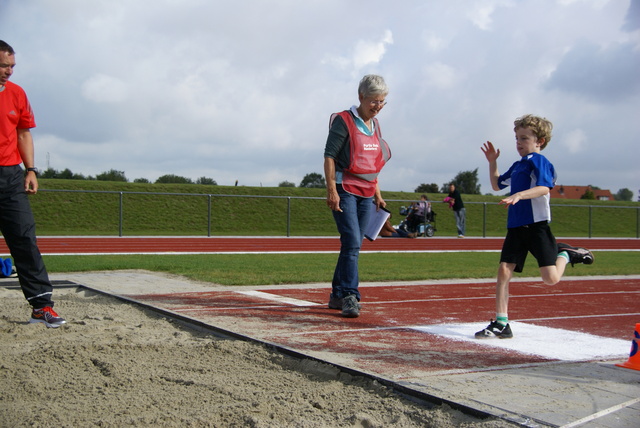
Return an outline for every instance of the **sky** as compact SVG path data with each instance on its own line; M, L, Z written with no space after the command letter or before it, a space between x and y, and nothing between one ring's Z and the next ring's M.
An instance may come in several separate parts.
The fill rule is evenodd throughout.
M502 151L497 165L502 173L517 159L512 121L528 112L546 117L554 123L553 137L544 152L558 171L558 185L590 185L609 190L631 189L636 200L640 190L639 144L640 136L640 0L369 0L234 0L0 0L0 38L15 48L17 65L11 80L26 89L39 125L33 130L37 166L91 176L112 170L123 171L129 182L141 177L152 181L168 173L190 178L210 177L222 185L275 187L284 180L299 185L306 173L323 173L323 155L330 115L358 103L357 85L364 74L382 74L391 90L378 118L384 136L394 155L379 177L381 190L413 192L421 183L444 185L460 172L478 170L482 194L491 192L486 159L479 147L490 140Z

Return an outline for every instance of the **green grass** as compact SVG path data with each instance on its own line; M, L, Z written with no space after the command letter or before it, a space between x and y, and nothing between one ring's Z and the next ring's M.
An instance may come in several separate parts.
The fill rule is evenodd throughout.
M223 235L290 236L336 236L336 230L331 213L325 205L325 189L240 187L195 185L126 183L77 180L40 180L41 191L31 199L39 236L69 235L118 236L120 229L121 208L123 236L165 235L190 236ZM44 256L49 272L74 272L125 269L142 269L177 274L196 280L228 285L309 283L330 281L336 261L335 254L297 255L206 255ZM495 278L499 257L497 253L422 253L418 254L362 254L360 264L361 280L377 282L456 278ZM552 228L556 236L637 237L640 214L640 204L636 202L574 201L552 200L553 221ZM480 195L463 195L467 209L467 236L503 236L506 232L506 209L497 204L501 197ZM640 254L633 252L597 252L595 264L567 270L569 275L615 275L640 274ZM456 232L453 214L441 203L444 194L429 194L437 215L437 236L454 236ZM418 199L420 194L405 192L382 192L395 224L401 220L400 207ZM530 258L522 276L539 276L534 259ZM211 225L207 215L211 204ZM171 193L163 196L151 193ZM94 193L80 193L86 189Z
M120 209L122 200L122 236L206 236L210 234L216 236L240 235L249 236L334 236L336 231L332 216L325 203L325 189L314 189L275 187L270 188L197 185L124 183L89 180L73 180L43 179L40 184L42 190L31 201L38 228L38 234L42 236L69 235L99 235L116 236L120 234ZM640 203L614 201L552 200L553 230L556 236L588 237L639 237ZM501 197L481 195L463 195L467 211L467 236L503 236L506 232L506 209L497 204ZM453 213L441 202L445 194L428 194L437 215L437 236L454 236L456 232ZM401 192L382 192L395 225L400 222L399 208L419 199L419 193ZM210 224L208 213L210 203L211 209ZM159 195L151 193L170 193L170 195ZM95 193L80 193L88 190Z
M257 254L253 255L176 255L44 256L49 272L78 272L125 269L140 269L177 274L195 280L227 285L255 285L330 282L337 256L333 254L316 254L282 255ZM360 280L366 282L403 281L463 278L492 278L496 277L499 253L481 253L463 252L459 253L371 254L365 253L360 256ZM569 266L565 274L573 276L598 275L625 275L640 274L640 252L606 252L595 252L596 262L588 266L578 265L574 268ZM516 276L524 277L538 277L539 273L534 257L529 257L523 273Z

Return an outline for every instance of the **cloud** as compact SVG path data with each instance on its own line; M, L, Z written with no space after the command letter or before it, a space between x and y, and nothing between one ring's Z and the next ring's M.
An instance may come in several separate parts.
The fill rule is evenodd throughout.
M355 46L354 61L354 67L358 70L371 64L375 64L381 62L387 49L387 46L393 43L393 37L391 31L385 30L382 38L378 41L370 42L372 41L358 41Z
M425 67L424 79L426 84L437 88L438 89L449 89L455 87L461 78L461 73L457 71L454 67L440 63L434 63Z
M323 64L331 65L340 70L351 70L354 76L359 73L364 68L380 63L383 59L388 47L393 44L393 36L391 30L385 30L379 39L368 39L370 40L361 39L357 40L353 46L353 53L351 57L336 55L332 53L326 54L322 60Z
M484 0L482 1L475 1L469 4L467 10L466 15L477 28L486 31L492 29L493 20L492 16L499 7L509 7L513 6L513 2L508 0Z
M580 151L584 151L589 149L585 144L587 140L587 137L584 130L579 129L568 132L563 141L563 144L568 147L569 153L577 153Z
M126 100L128 91L125 83L116 78L102 74L96 74L85 81L82 85L82 95L88 100L99 103L119 103Z
M627 31L634 31L640 29L640 0L631 0L625 19L624 24L622 28Z
M601 102L616 102L625 98L637 96L640 90L640 80L637 75L640 68L640 50L635 49L630 43L614 43L604 48L588 42L580 42L570 50L569 50L545 84L548 89L557 90L582 96Z
M437 34L430 33L423 36L423 41L425 46L428 51L436 52L441 51L446 48L447 42L444 38L437 35Z

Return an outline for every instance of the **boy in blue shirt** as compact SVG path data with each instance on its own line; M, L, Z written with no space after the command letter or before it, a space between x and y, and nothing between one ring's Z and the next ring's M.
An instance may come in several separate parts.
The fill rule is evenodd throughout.
M509 338L514 337L508 322L508 287L514 271L521 273L529 251L537 259L543 283L553 285L559 282L564 273L567 263L573 265L577 263L592 264L595 256L589 250L556 242L548 224L551 219L549 190L555 186L556 174L553 165L540 153L549 143L553 126L547 119L531 115L525 115L515 120L516 147L521 159L513 164L506 173L499 175L497 161L500 154L489 141L481 148L489 163L490 178L493 190L498 191L510 186L511 190L510 195L499 202L508 207L508 231L502 249L496 287L496 320L490 322L489 326L475 334L475 338Z

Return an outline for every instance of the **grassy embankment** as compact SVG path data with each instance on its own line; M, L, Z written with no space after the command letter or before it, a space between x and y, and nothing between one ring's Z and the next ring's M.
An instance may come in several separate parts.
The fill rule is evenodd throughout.
M290 236L336 236L335 225L325 204L323 189L234 187L189 185L166 185L67 180L41 180L42 192L31 199L39 235L88 235L117 236L119 231L121 191L122 195L122 230L124 236L206 236L209 230L208 209L211 199L211 235L285 236L287 232L287 210L290 203ZM307 282L327 282L331 277L336 255L246 255L148 256L46 256L45 260L51 272L121 269L145 269L170 272L196 279L224 284L277 284ZM389 281L446 278L485 278L495 276L498 255L494 253L438 253L432 254L362 254L360 268L362 281ZM557 236L587 237L591 221L591 237L637 237L638 202L573 201L553 200L553 230ZM467 236L504 236L507 210L497 204L499 197L479 195L463 195L467 206ZM598 252L596 264L569 269L570 275L640 274L640 254L632 252ZM437 214L437 236L455 236L454 217L441 201L445 195L429 194ZM404 192L382 192L395 221L400 221L399 208L418 198L420 194ZM535 262L531 257L523 276L537 276ZM97 191L102 193L79 193L79 189ZM215 195L242 195L238 198L222 197ZM54 189L75 191L71 192L45 191ZM151 195L152 192L172 195Z

